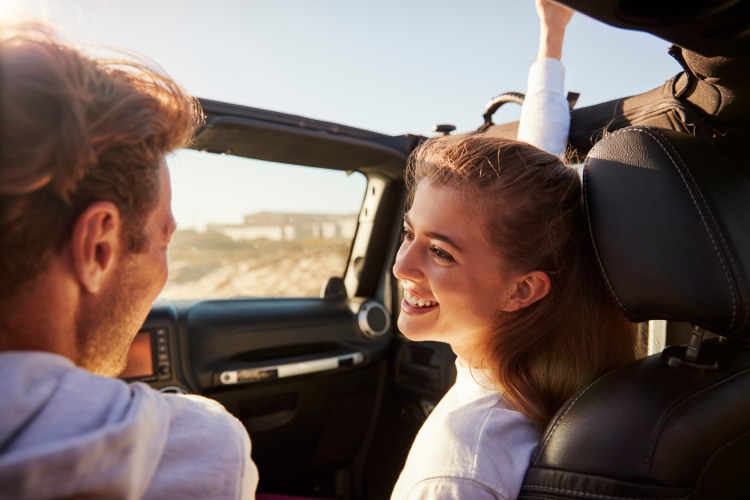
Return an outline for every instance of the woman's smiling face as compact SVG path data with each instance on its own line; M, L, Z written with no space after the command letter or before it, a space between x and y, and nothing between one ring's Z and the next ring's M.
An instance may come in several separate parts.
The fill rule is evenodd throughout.
M404 236L393 270L395 276L402 281L405 297L401 304L401 313L398 320L399 330L411 340L431 340L449 343L458 356L468 361L471 357L472 344L477 338L490 332L497 324L498 315L507 302L510 295L500 268L500 258L482 234L483 226L477 219L478 211L471 206L473 202L463 192L451 187L434 186L425 178L418 185L412 206L404 218Z

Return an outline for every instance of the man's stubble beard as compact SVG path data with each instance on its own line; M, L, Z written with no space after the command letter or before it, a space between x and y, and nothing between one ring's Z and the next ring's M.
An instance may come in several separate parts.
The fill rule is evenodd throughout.
M129 349L148 312L143 313L137 309L141 302L139 298L145 289L145 277L138 273L137 256L132 254L123 257L117 266L113 279L109 281L107 288L101 291L99 299L82 310L77 322L78 358L76 364L98 375L109 376L116 376L123 372L126 366Z

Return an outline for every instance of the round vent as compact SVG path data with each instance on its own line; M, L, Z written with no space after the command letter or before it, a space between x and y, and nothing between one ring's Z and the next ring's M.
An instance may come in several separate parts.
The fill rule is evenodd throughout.
M385 334L389 329L390 325L390 312L382 305L375 301L368 301L361 306L358 315L358 321L360 328L365 335L371 338L378 338Z

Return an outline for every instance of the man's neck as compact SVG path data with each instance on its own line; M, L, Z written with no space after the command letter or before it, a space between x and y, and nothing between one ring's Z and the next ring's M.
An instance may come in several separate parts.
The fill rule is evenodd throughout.
M77 308L77 298L80 292L70 280L66 279L64 274L58 273L55 264L38 278L30 289L24 291L0 307L4 313L0 319L0 351L15 351L22 350L43 351L62 355L76 362L77 354L75 315Z

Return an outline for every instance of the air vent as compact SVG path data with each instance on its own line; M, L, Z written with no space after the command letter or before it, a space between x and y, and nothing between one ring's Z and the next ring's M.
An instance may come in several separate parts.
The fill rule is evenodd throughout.
M358 321L360 328L365 335L371 338L379 338L388 332L390 325L390 312L381 304L375 301L368 301L363 304L358 313Z

